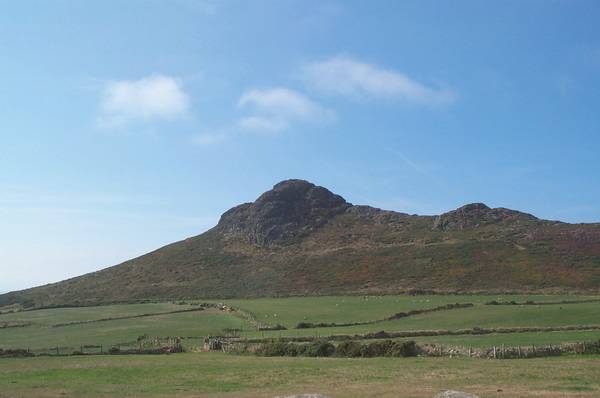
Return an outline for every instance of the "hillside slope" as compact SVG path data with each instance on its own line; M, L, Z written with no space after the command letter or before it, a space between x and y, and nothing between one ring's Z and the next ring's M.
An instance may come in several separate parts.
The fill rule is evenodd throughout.
M418 216L351 204L326 189L301 180L288 180L280 183L253 202L235 207L223 214L217 226L202 234L167 246L116 266L50 285L0 295L0 306L15 303L39 306L92 303L161 298L218 298L350 293L390 293L419 289L445 291L598 291L600 287L600 224L572 224L538 219L532 215L502 208L492 209L483 204L471 204L438 216Z

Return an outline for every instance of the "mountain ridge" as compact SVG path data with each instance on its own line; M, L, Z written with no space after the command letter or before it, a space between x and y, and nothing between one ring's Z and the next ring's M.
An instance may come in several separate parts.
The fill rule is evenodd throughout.
M416 290L473 292L478 291L598 291L600 287L600 224L571 224L540 219L530 214L504 208L491 208L481 203L472 203L440 215L420 216L353 204L327 189L303 180L284 180L252 202L238 205L223 213L217 225L204 233L169 245L112 267L56 283L0 295L0 306L16 303L34 306L72 305L146 299L252 297L325 294L383 294Z

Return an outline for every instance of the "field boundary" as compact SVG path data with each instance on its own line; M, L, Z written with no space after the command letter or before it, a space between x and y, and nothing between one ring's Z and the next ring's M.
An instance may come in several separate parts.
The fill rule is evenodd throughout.
M435 330L415 330L391 332L379 331L379 332L360 334L342 334L326 336L287 336L276 338L253 338L237 339L253 343L258 343L272 341L275 339L287 342L309 342L321 339L326 339L334 341L353 340L385 339L396 338L425 337L467 335L506 334L513 333L544 332L567 331L585 331L600 330L600 325L570 325L566 326L546 327L524 327L502 328L479 328L479 327L464 329L447 330L443 329Z
M71 322L61 323L51 325L52 328L64 327L69 326L85 324L110 321L139 318L157 316L173 314L195 312L204 311L207 307L199 307L190 309L169 311L165 312L139 314L126 316L116 317L111 317L89 320L75 321Z
M501 301L493 300L485 303L485 305L495 306L496 305L526 305L524 306L531 305L559 305L566 304L564 305L575 304L592 303L596 302L600 302L600 299L582 299L578 300L573 300L551 301L537 301L529 300L524 302L510 301Z
M302 322L298 323L294 329L308 329L315 328L338 327L357 326L381 323L387 321L400 319L421 314L457 309L474 307L474 303L456 303L454 304L448 304L435 307L396 313L386 318L368 321L359 322L337 323L320 323Z

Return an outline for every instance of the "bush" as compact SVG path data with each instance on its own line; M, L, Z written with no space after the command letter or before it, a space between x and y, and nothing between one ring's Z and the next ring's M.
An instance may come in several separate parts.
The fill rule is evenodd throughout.
M293 343L288 343L281 341L276 341L274 342L266 343L261 346L257 351L257 355L268 356L297 356L299 352L298 346Z
M114 346L110 348L108 352L110 354L119 354L121 351L119 347L116 347Z
M314 324L309 322L300 322L294 327L297 329L304 329L313 328L314 326Z
M304 346L302 352L298 354L304 355L310 357L327 357L332 356L335 352L335 347L331 343L326 340L317 340L313 342Z
M346 341L339 344L336 348L335 355L340 357L344 357L353 358L362 356L362 349L363 345L357 342L353 341Z
M388 352L388 356L401 357L413 357L419 355L419 348L414 341L408 341L404 342L395 342L392 346Z
M379 357L386 356L391 349L394 343L390 340L383 341L379 341L368 344L363 346L362 351L362 357Z
M288 329L284 326L280 324L275 324L277 325L263 326L258 328L259 331L273 331L282 330L286 330Z

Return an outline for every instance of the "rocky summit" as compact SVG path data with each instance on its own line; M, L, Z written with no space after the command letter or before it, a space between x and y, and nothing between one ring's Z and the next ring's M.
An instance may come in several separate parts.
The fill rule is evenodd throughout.
M146 299L213 298L337 294L380 294L430 291L445 292L556 292L575 291L598 292L600 288L600 224L573 224L539 219L529 214L504 208L491 208L481 203L469 204L440 215L422 216L379 209L364 205L353 205L327 189L303 180L284 180L252 202L237 206L224 213L215 227L197 236L180 241L112 267L57 283L0 295L0 306L15 303L29 306L80 305Z
M285 241L305 236L326 224L330 220L352 206L340 196L332 193L327 189L302 180L286 180L275 185L273 189L261 195L255 202L243 204L233 208L223 214L217 227L219 231L228 237L238 237L250 243L262 245Z

